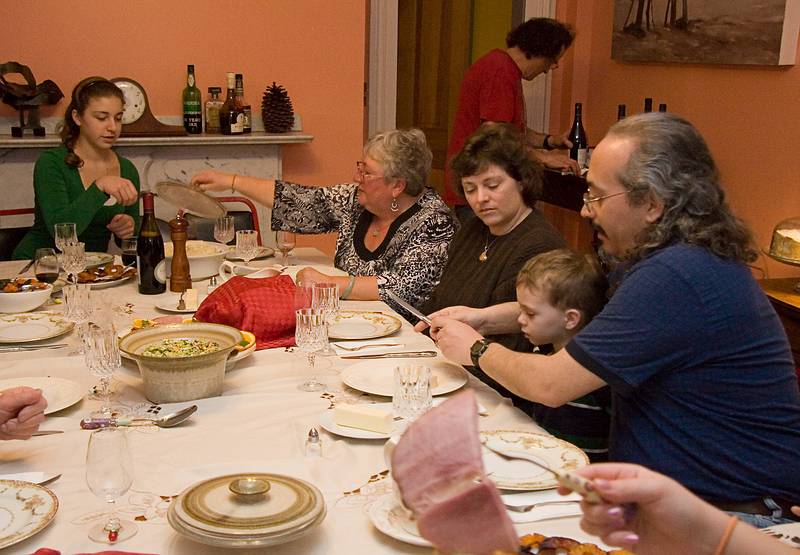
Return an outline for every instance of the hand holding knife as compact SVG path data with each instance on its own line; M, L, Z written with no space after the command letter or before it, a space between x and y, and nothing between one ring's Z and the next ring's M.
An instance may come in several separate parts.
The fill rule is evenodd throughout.
M430 326L431 324L430 319L402 298L389 289L386 289L385 292L387 296L403 308L409 312L420 320L424 322Z

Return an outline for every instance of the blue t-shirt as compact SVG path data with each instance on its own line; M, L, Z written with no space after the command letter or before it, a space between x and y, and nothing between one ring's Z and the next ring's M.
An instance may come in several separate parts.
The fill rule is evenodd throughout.
M572 357L611 386L614 404L610 442L610 460L637 463L672 477L706 500L746 501L769 495L800 501L800 395L788 341L775 311L745 265L718 258L702 248L679 244L661 249L633 266L606 307L565 347Z

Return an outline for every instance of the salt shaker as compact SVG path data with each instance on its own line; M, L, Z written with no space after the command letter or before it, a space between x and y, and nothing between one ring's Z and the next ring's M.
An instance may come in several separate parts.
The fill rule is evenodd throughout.
M211 276L211 277L207 286L207 294L211 294L217 287L217 283L216 276Z
M322 457L322 444L317 429L312 427L309 431L305 446L305 453L306 457Z

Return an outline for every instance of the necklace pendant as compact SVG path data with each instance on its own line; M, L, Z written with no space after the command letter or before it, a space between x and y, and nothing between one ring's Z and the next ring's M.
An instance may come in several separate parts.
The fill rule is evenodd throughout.
M480 262L484 262L488 259L487 252L488 249L486 249L482 252L481 252L478 258L478 259Z

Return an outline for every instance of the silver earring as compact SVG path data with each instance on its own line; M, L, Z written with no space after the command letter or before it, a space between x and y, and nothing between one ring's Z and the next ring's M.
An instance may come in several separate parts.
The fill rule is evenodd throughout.
M390 205L390 208L392 212L398 212L399 210L399 205L396 198L394 196Z

